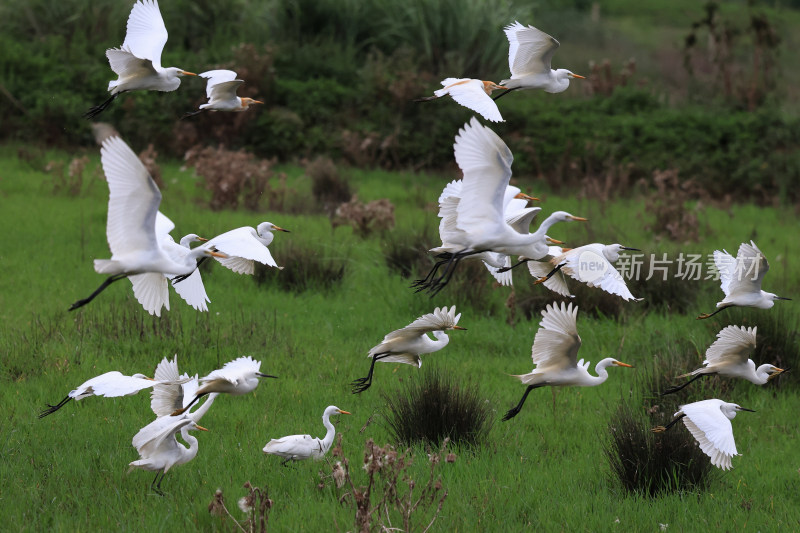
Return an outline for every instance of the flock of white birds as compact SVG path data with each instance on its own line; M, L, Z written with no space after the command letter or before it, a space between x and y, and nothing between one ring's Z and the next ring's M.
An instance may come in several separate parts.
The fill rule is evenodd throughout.
M532 198L510 184L513 154L497 134L473 118L455 136L454 154L464 178L447 184L439 198L441 246L431 250L438 260L426 278L415 281L416 290L436 294L448 284L461 260L481 260L501 285L511 285L511 268L526 263L534 281L561 296L571 298L567 276L630 301L637 301L614 266L622 250L636 250L617 244L594 243L570 249L546 234L556 223L587 220L560 210L549 215L533 233L529 228L541 208L527 206ZM70 310L84 306L115 281L129 278L136 298L149 313L159 316L163 308L169 309L169 285L197 311L207 311L209 301L197 266L210 256L238 274L254 274L254 261L280 269L268 250L274 231L288 231L266 221L254 227L238 228L208 240L191 233L176 243L170 235L175 225L159 211L161 193L136 154L117 136L104 141L100 157L109 188L107 236L112 258L93 261L96 272L109 276L93 294L72 304ZM141 456L129 466L157 472L151 487L158 492L168 469L192 460L198 451L197 439L188 432L206 429L197 425L218 394L241 395L252 391L267 374L260 373L260 362L243 356L200 378L178 373L177 357L159 363L153 378L109 372L88 380L40 414L40 418L60 410L67 402L92 396L119 397L152 388L151 407L157 418L134 435L132 443ZM491 92L497 90L540 89L554 94L566 90L572 78L584 78L566 69L551 69L551 60L560 43L540 30L515 22L504 29L509 42L510 78L498 84L489 81L447 78L430 99L447 95L491 121L503 121ZM582 342L577 332L577 307L571 303L547 304L532 346L533 371L516 377L527 387L519 403L505 414L503 421L516 417L532 389L547 386L596 386L608 379L608 366L631 367L613 358L602 359L595 367L596 377L589 373L590 362L576 359ZM137 0L130 14L123 46L105 52L118 79L109 83L110 99L86 112L90 119L104 110L122 93L137 90L175 91L180 85L179 76L194 74L179 68L162 68L160 57L168 35L156 0ZM437 309L390 333L367 354L371 361L368 375L351 383L355 394L370 388L376 361L421 365L420 355L439 351L449 343L448 331L466 329L457 325L460 317L454 306ZM754 242L742 244L735 258L723 251L713 253L725 296L714 313L699 316L705 319L732 305L769 309L780 296L760 290L769 265ZM674 393L703 376L715 374L746 379L761 386L784 370L766 363L756 368L749 356L755 346L756 328L725 327L706 353L705 366L679 377L692 376L692 380L663 392ZM653 429L661 432L681 419L714 465L727 470L736 451L730 419L745 408L714 398L681 406L670 425ZM323 439L295 435L269 441L262 451L283 457L285 461L324 457L336 434L330 416L349 413L331 405L322 414L327 433ZM199 75L208 79L208 100L198 111L243 111L258 101L235 96L241 81L232 70L212 70ZM590 277L581 268L587 256L597 264ZM179 433L188 447L176 440Z

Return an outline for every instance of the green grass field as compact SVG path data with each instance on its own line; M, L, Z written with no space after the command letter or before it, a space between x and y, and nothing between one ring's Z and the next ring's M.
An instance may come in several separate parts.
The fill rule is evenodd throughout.
M261 284L218 267L204 273L211 311L199 314L171 294L171 309L159 319L148 315L134 299L128 281L119 281L84 309L69 314L68 305L91 292L103 279L92 270L92 258L110 257L105 237L107 189L99 174L86 178L79 195L56 194L41 161L24 163L13 146L0 148L3 239L0 285L0 400L4 409L0 441L0 522L6 530L227 530L234 526L206 511L216 489L221 489L234 516L243 516L235 506L245 481L267 488L274 503L268 524L273 531L352 530L355 511L328 480L321 490L319 472L331 473L327 463L302 463L286 468L260 450L269 439L296 433L324 434L320 416L329 403L354 413L335 421L356 482L366 479L360 468L365 439L384 445L389 434L381 422L382 395L421 375L408 365L377 365L373 388L358 396L350 394L349 382L367 373L367 351L388 332L439 306L457 303L466 332L453 332L448 348L423 358L424 364L478 386L497 416L487 442L479 449L454 448L458 461L436 467L448 495L433 531L658 531L661 523L670 531L789 531L800 525L797 495L800 485L797 414L800 402L793 372L782 377L779 388L736 383L724 399L756 410L732 421L739 453L731 472L717 474L706 490L651 498L627 495L612 478L603 451L609 420L623 401L640 410L654 402L636 389L638 376L680 339L697 346L690 358L699 366L705 349L731 318L722 312L708 325L694 319L698 312L710 311L721 295L717 281L705 281L692 309L684 315L630 301L618 316L595 316L578 297L581 356L593 362L611 355L637 368L613 370L603 387L558 390L554 411L550 391L534 390L521 414L507 423L499 419L518 400L525 387L507 375L531 371L530 349L543 305L529 319L519 312L512 327L505 304L510 289L491 287L488 274L477 280L484 290L462 293L468 284L455 282L432 299L408 289L409 282L387 268L380 240L436 231L435 201L444 183L459 176L350 171L350 180L363 202L385 197L394 202L397 227L389 234L360 239L347 226L332 230L326 216L313 213L310 183L299 168L285 167L296 206L307 200L306 214L212 212L204 208L191 171L180 171L177 163L162 164L166 187L162 210L177 223L176 237L190 231L209 237L231 228L269 220L293 232L278 235L270 250L286 271L296 267L287 256L292 247L313 248L319 256L346 265L343 281L326 290L285 291L270 281ZM262 360L262 372L278 375L244 397L221 397L203 420L198 457L166 475L163 498L150 491L151 472L127 472L127 464L139 457L129 441L151 418L148 393L120 399L88 398L39 421L37 413L89 378L110 370L150 373L162 357L177 353L181 370L203 375L242 354ZM701 241L687 245L660 240L647 227L650 215L637 198L608 202L553 195L522 178L518 185L543 197L544 214L560 208L590 218L588 225L564 225L551 234L575 245L593 241L618 242L653 253L691 251L707 255L717 247L735 251L740 242L754 238L773 264L764 288L790 297L798 295L797 259L800 255L796 216L790 208L706 207L700 212ZM781 302L771 311L748 310L738 315L754 326L779 310L797 331L796 302ZM413 478L423 480L428 470L425 448L414 448ZM515 273L518 290L531 282L527 274ZM48 151L44 158L69 160L71 155ZM97 152L92 152L87 177L98 163ZM421 532L428 520L415 521Z

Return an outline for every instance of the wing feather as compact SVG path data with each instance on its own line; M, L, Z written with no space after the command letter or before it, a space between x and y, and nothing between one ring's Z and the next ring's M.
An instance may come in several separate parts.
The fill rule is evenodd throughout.
M509 68L513 78L517 78L540 74L549 74L553 55L559 46L559 42L551 36L532 26L524 26L516 21L504 29L509 42Z
M137 57L150 60L157 71L161 66L161 55L168 38L167 30L160 12L157 0L140 0L133 6L127 22L127 30L123 48L127 49Z
M156 272L148 272L146 273L128 276L133 286L133 291L136 298L146 311L151 314L160 317L162 307L165 307L168 312L170 310L169 303L168 283L166 278L162 273Z
M757 327L752 327L748 328L729 325L721 330L717 335L717 339L706 351L706 358L703 364L709 364L720 363L724 361L729 361L735 364L745 364L756 346L756 337Z
M577 353L582 342L577 332L576 323L578 308L571 303L566 305L562 302L560 308L556 303L548 304L542 312L543 318L535 336L532 351L532 358L537 371L573 368L577 367Z

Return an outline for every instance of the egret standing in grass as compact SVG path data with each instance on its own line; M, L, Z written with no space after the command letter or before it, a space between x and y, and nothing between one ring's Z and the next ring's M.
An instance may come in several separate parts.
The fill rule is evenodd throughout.
M436 308L433 312L420 317L404 328L392 332L386 335L381 343L370 350L368 355L372 360L367 377L355 379L352 383L352 390L354 394L363 392L371 386L374 368L377 361L410 364L421 368L421 360L420 355L435 352L444 348L449 342L448 330L467 330L457 325L461 314L456 315L456 306ZM435 340L429 338L428 333L434 334Z
M726 251L714 250L714 260L720 276L721 288L725 295L724 299L716 304L717 310L709 314L700 314L697 319L706 319L729 307L736 306L753 307L761 309L769 309L773 307L775 300L792 300L761 290L762 281L769 269L769 262L751 239L750 244L742 243L739 248L735 259Z
M566 69L552 70L551 65L552 57L560 45L557 40L540 30L532 26L524 26L516 21L504 28L509 44L509 66L511 73L511 79L502 80L500 84L508 89L495 98L495 100L514 90L521 89L540 89L550 93L557 93L566 91L572 78L586 79Z
M706 359L702 362L705 366L677 377L682 378L690 376L695 376L682 385L672 387L663 392L662 395L678 392L696 380L706 376L719 375L727 377L745 379L757 385L763 385L785 370L770 364L763 364L756 368L755 363L748 357L756 347L756 327L747 328L730 325L721 330L717 335L717 340L706 350Z
M652 431L657 433L665 431L681 420L696 440L702 451L711 458L712 465L727 471L732 467L731 460L734 455L738 455L735 445L731 421L739 411L755 412L751 409L742 408L738 404L728 403L718 399L709 399L680 406L680 410L674 414L675 418L666 426L656 426Z
M293 435L270 440L263 449L265 453L279 456L284 458L284 466L290 460L295 461L313 458L318 461L327 453L333 442L335 435L335 428L330 421L330 416L341 414L352 414L332 405L326 408L322 417L323 423L327 431L324 439L314 438L309 435Z
M236 93L239 86L245 82L240 79L236 79L236 72L229 70L213 70L205 72L199 74L199 76L208 79L206 93L209 101L199 106L199 111L188 113L183 118L195 115L204 111L217 111L240 112L245 111L253 104L263 104L264 102L245 97L239 97Z
M558 305L553 303L546 306L540 326L535 336L532 348L532 357L535 368L528 374L512 376L519 379L527 387L519 403L505 414L502 420L506 421L516 416L520 411L528 395L533 389L545 386L596 386L605 382L608 377L607 367L611 366L632 367L630 365L609 357L598 362L595 368L598 376L591 376L588 370L590 363L577 360L577 354L582 342L577 332L576 321L578 308L571 303Z
M421 98L415 101L422 102L437 99L449 94L457 103L481 115L484 119L495 122L504 122L496 103L491 98L491 91L508 88L493 82L467 78L447 78L441 82L443 88L434 91L434 96Z
M177 416L182 414L192 405L203 396L212 393L221 393L235 396L247 394L256 388L259 383L259 378L277 378L260 372L261 363L248 356L238 358L225 364L222 369L215 370L199 380L202 384L196 391L193 399L183 407L174 411L171 416Z
M135 292L137 298L148 311L160 316L161 302L168 299L166 282L161 274L189 275L196 269L198 259L205 256L227 257L204 246L193 248L179 257L173 257L161 246L164 235L156 219L170 221L158 213L162 194L137 156L120 137L110 137L104 141L101 151L101 160L109 189L109 197L106 233L112 255L111 259L94 259L95 272L109 276L89 297L77 301L68 309L71 311L86 305L113 282L135 275L153 274L147 278L138 278L141 284Z
M127 32L123 44L119 49L113 48L105 52L113 71L118 75L118 79L109 82L108 91L112 94L105 102L92 108L84 114L84 118L94 118L103 111L122 93L135 90L152 90L168 92L176 90L180 85L180 76L197 74L175 67L161 67L161 55L168 38L168 34L156 0L138 0L133 6L127 22Z

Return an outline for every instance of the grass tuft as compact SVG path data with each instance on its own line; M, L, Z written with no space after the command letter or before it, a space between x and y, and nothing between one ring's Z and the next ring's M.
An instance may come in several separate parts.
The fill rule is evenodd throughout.
M254 277L256 284L274 286L286 291L302 292L309 290L319 291L328 290L341 283L345 273L345 264L343 260L323 257L318 250L289 243L281 249L280 256L282 264L286 266L281 270L256 263Z
M483 397L477 385L473 383L457 383L454 378L435 369L422 370L420 379L407 380L399 391L382 394L385 403L384 416L388 430L394 441L400 444L407 445L422 443L439 446L448 438L454 443L475 446L485 441L493 424L492 411L488 403Z

